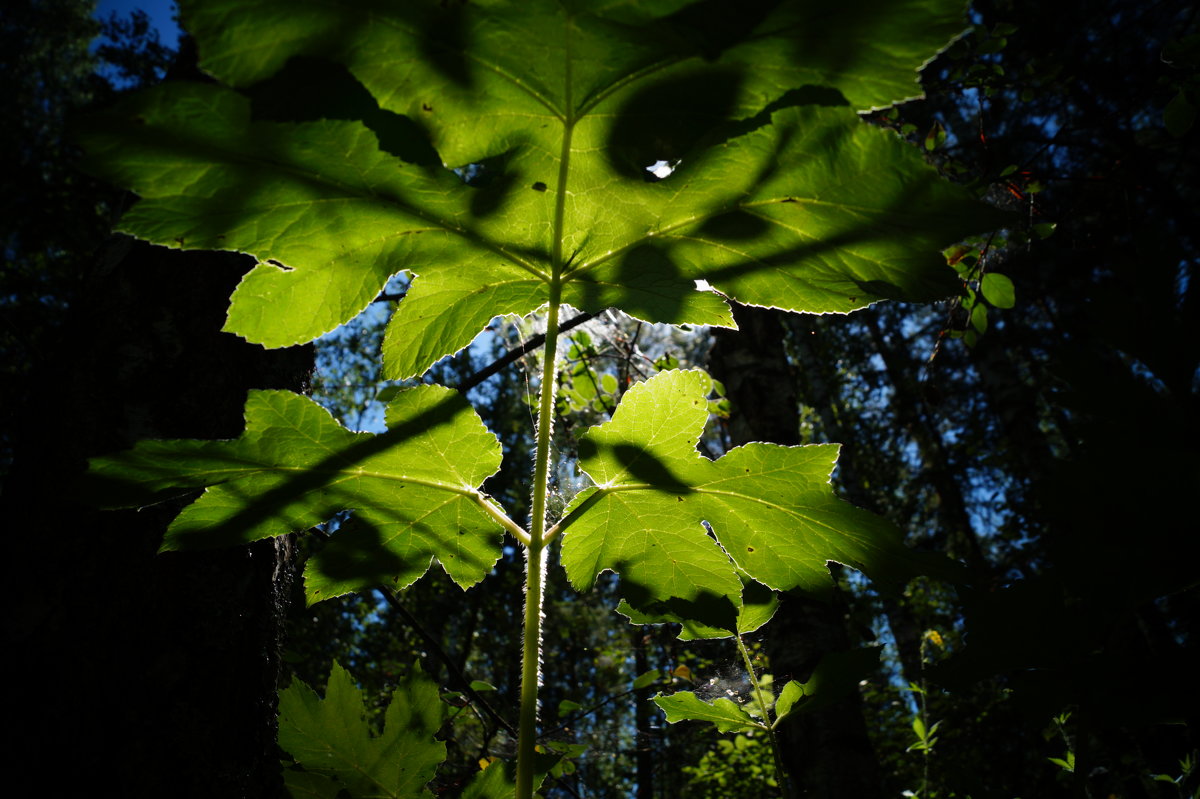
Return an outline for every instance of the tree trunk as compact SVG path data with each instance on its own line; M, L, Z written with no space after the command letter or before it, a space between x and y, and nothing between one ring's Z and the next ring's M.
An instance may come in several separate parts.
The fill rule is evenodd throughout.
M796 381L784 348L785 331L777 312L739 307L735 312L739 332L717 331L708 364L713 377L723 382L734 409L728 430L732 445L761 441L790 445L799 443ZM856 692L823 711L794 716L782 725L781 737L785 766L801 795L823 799L869 799L880 796L878 766L864 723L860 698ZM851 648L841 601L824 602L790 594L767 629L767 651L776 680L807 679L822 654Z
M119 239L113 241L56 347L49 347L14 440L14 464L0 501L8 529L16 586L10 651L17 666L10 717L16 736L17 795L110 795L126 797L283 797L276 746L276 692L283 618L293 573L292 543L286 538L215 552L155 554L166 526L184 503L171 502L137 511L99 513L76 502L73 487L89 457L125 448L143 438L225 438L239 435L247 388L304 388L312 363L311 347L269 352L220 331L227 298L248 265L245 257L229 254L181 253Z

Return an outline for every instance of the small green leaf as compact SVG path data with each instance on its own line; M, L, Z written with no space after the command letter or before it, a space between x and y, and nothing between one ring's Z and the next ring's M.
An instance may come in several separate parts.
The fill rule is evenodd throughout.
M981 303L978 303L971 308L970 325L981 335L986 332L988 324L988 317L987 306Z
M782 690L776 700L775 706L776 714L776 723L789 715L795 703L804 697L804 685L793 679L787 683Z
M1058 766L1068 773L1073 773L1075 769L1075 760L1073 752L1068 752L1065 761L1064 759L1051 757L1046 759Z
M516 784L516 761L498 759L493 759L488 765L475 775L458 799L497 799L514 796ZM561 757L557 754L550 754L538 751L534 755L534 766L533 790L538 790L551 770L557 765ZM352 799L360 799L356 795Z
M1057 225L1056 223L1038 223L1033 226L1033 229L1036 235L1041 239L1049 238L1055 232Z
M433 796L424 786L432 780L445 755L445 745L433 737L442 723L443 711L436 686L416 669L396 688L385 712L383 730L376 736L368 723L362 695L346 671L334 662L323 700L297 679L279 695L279 745L309 772L336 781L356 799L411 799L418 796Z
M991 54L1000 52L1007 46L1007 39L1003 37L992 37L978 45L977 52L981 54Z
M560 718L580 710L584 707L581 704L571 700L563 700L559 702L557 710Z
M577 757L585 752L588 748L588 744L576 744L563 741L546 741L544 745L546 749L564 756L565 757Z
M496 687L486 681L478 680L472 680L470 686L475 692L482 692L497 691Z
M986 299L997 308L1005 309L1015 307L1015 288L1010 278L1000 273L990 272L983 276L981 283L981 289Z
M639 690L653 684L661 679L661 673L657 670L651 670L638 676L633 683L633 690Z
M828 707L842 697L856 690L860 681L866 678L877 668L880 650L874 646L840 652L834 652L825 654L806 683L790 681L784 688L776 702L777 724L782 717L795 713L808 713Z
M931 152L943 146L945 143L947 135L943 125L939 122L935 122L924 138L924 146L926 150Z
M491 799L495 797L512 796L515 789L515 771L511 765L501 760L497 760L475 774L462 794L462 799Z
M659 695L655 696L652 701L665 711L668 723L675 723L685 720L695 720L713 723L720 732L738 732L763 729L764 725L757 721L738 705L728 698L719 698L711 703L702 700L692 692L682 691L669 696Z

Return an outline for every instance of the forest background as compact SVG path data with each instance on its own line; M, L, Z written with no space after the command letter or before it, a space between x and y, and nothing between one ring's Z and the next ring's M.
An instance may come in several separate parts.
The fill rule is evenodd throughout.
M879 595L847 570L832 604L787 597L778 617L752 639L763 668L778 680L807 677L815 653L883 645L878 670L835 707L800 718L786 733L790 765L813 796L1193 796L1196 791L1196 566L1184 553L1197 525L1187 505L1197 488L1196 157L1195 109L1200 100L1195 8L1185 3L976 3L972 5L970 32L922 72L927 99L874 114L952 177L1023 219L1008 232L947 252L968 288L990 273L1012 278L1013 302L982 293L934 305L885 304L844 318L743 313L740 334L673 334L604 315L574 330L559 428L567 432L603 421L628 384L674 362L705 367L726 389L705 443L713 456L744 440L843 443L835 482L841 494L899 524L912 547L949 554L973 571L973 592L918 580L901 597ZM504 716L519 687L520 557L511 551L487 583L467 594L432 573L394 603L350 598L305 608L294 567L319 534L214 555L153 557L170 513L98 517L72 501L70 485L86 459L148 437L236 436L246 387L309 387L351 429L379 424L379 310L309 348L268 355L219 332L223 302L246 264L235 257L161 252L107 234L128 198L76 171L78 153L64 132L72 113L104 106L130 87L194 71L194 55L171 53L141 16L108 21L101 48L89 3L28 1L3 10L4 159L2 312L4 508L10 550L12 707L22 733L10 770L21 786L59 791L107 780L124 795L281 796L273 692L292 675L321 686L336 658L378 707L415 661L444 687L473 694L448 734L452 756L436 789L451 796L484 754L503 752L507 735L478 699ZM676 688L747 692L731 646L679 642L668 629L629 627L603 589L579 596L553 571L547 613L548 678L542 705L585 750L549 796L771 796L769 754L758 738L667 725L646 698ZM470 393L512 459L528 453L532 426L520 360ZM497 324L492 334L436 369L441 383L459 384L537 331ZM521 490L495 481L487 489L519 508ZM573 456L563 437L559 472L566 492Z

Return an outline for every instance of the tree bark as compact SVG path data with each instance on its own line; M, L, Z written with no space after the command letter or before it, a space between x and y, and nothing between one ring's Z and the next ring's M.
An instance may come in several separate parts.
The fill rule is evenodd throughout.
M710 373L723 383L734 410L727 428L731 444L738 445L758 440L788 445L799 443L796 379L785 350L785 330L776 311L739 307L735 312L739 332L717 331L709 360ZM780 735L785 765L800 794L823 799L870 799L881 796L879 770L863 717L860 698L856 692L825 710L792 717L783 724ZM767 652L776 681L807 680L822 654L851 648L841 601L825 602L790 594L767 629Z
M311 347L269 352L220 331L226 300L249 263L233 254L181 253L116 238L109 245L57 346L51 347L14 440L14 464L0 501L8 527L16 590L10 646L17 664L10 719L16 730L17 795L91 795L98 792L125 797L284 797L276 747L276 690L283 619L293 572L292 543L286 538L215 552L156 555L164 529L184 503L167 503L138 511L100 513L76 501L73 487L89 457L125 448L143 438L225 438L239 435L247 388L304 388L312 363Z

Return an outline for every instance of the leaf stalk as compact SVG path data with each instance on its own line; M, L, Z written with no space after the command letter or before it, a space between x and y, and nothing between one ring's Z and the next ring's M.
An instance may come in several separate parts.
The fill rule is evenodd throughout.
M763 725L772 751L777 783L784 797L791 797L792 795L784 766L780 747L773 724L770 719L771 712L766 703L764 694L757 675L749 652L740 634L734 636L741 655L761 712Z

